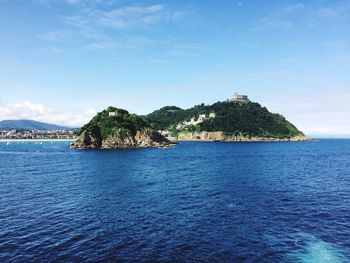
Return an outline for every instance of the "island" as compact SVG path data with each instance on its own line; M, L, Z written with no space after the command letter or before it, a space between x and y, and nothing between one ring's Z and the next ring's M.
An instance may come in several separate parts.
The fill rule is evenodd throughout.
M179 141L212 141L235 142L268 142L301 141L312 141L307 137L291 123L278 113L270 113L267 108L262 106L258 103L250 101L246 95L240 95L236 93L233 97L225 101L218 102L211 105L200 104L188 109L184 109L174 106L167 106L153 112L145 116L154 128L158 130L163 135L171 139Z
M175 144L172 143L162 135L153 129L151 125L146 118L134 114L130 114L128 111L110 106L95 116L85 125L79 130L79 136L77 140L69 146L70 148L91 149L115 149L138 148L146 148L150 147L163 148L171 147Z
M78 139L69 146L73 148L114 149L137 148L146 148L150 147L165 148L171 147L178 141L197 141L244 142L278 142L301 141L312 141L291 123L278 113L272 113L258 103L250 101L246 95L235 94L231 99L217 102L211 105L200 104L186 110L175 106L166 106L147 115L143 116L132 114L125 110L111 106L99 113L78 131Z

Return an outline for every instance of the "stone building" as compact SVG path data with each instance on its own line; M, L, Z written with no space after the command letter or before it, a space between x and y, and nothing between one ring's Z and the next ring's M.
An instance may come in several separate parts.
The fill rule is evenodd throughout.
M230 101L239 102L248 102L249 100L247 95L241 95L237 93L235 93L231 99L230 100Z

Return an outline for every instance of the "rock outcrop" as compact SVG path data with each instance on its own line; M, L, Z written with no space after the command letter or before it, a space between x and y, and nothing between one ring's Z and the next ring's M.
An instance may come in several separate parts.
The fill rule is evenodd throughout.
M147 148L151 147L166 148L173 146L173 144L158 132L152 129L148 122L141 117L133 114L130 114L125 110L109 107L108 109L98 114L87 124L81 128L79 137L75 142L70 145L70 148L89 149L116 149L139 148Z

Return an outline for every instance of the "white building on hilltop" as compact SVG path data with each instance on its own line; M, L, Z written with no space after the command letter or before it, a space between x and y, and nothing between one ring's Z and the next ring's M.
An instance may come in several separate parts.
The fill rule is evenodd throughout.
M235 93L231 99L228 101L241 102L248 102L249 100L247 95L241 95L237 93Z

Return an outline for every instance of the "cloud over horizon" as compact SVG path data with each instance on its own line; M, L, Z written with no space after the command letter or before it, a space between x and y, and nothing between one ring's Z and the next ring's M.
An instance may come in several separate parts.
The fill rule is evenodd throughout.
M0 105L0 120L12 120L27 119L39 121L48 123L52 124L63 125L71 127L80 127L86 123L97 113L95 109L89 109L80 114L73 114L65 112L60 112L54 109L45 106L39 103L35 103L28 101L22 101L24 102L7 103L9 104Z

